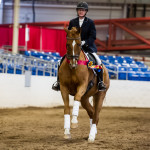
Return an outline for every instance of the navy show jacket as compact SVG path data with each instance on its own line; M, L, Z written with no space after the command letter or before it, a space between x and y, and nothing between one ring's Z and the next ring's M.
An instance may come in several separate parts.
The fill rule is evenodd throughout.
M96 30L95 25L93 21L94 20L88 19L90 18L85 17L82 25L81 28L81 41L85 41L85 43L82 47L85 52L89 52L93 53L94 51L96 54L97 50L96 46L94 42L96 39ZM68 29L71 30L72 27L76 27L78 28L80 27L79 24L79 17L75 18L71 20L70 21Z

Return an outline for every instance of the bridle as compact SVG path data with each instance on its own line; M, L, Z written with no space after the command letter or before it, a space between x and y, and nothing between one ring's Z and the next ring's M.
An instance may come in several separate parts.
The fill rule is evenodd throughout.
M69 65L70 63L70 68L72 69L77 67L77 65L87 65L89 61L85 55L85 60L79 60L79 55L73 55L75 56L66 54L66 60ZM79 37L75 38L67 37L67 40L79 40L82 38ZM71 60L70 62L71 59L75 59L77 61L73 64L71 64ZM80 49L81 51L83 50L81 49Z
M72 59L76 60L77 62L79 59L79 55L69 55L67 52L66 57L69 63L70 63L71 58ZM81 37L73 38L70 37L66 37L67 40L81 40ZM71 63L70 65L72 69L73 68L76 68L77 64L74 64L74 66L71 66ZM81 48L81 47L80 46L80 48Z
M79 59L79 55L73 55L75 56L67 54L66 53L66 57L70 60L70 59L74 59L78 60ZM65 39L70 40L80 40L81 38L80 37L74 38L68 37Z

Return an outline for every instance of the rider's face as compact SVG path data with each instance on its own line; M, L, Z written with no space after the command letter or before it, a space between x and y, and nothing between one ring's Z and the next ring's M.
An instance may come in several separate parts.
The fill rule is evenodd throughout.
M78 9L77 11L78 15L80 18L84 17L87 11L84 9Z

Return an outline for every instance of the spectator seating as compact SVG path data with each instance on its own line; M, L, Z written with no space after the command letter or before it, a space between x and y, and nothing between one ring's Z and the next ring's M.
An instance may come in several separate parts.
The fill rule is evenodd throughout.
M102 55L100 56L99 56L102 61L107 68L108 69L110 78L118 78L120 80L128 80L145 81L150 81L150 69L149 71L148 66L145 65L144 62L139 61L135 61L132 57L126 56L108 56Z
M32 74L32 75L47 76L57 76L57 67L58 63L61 59L61 57L59 53L49 52L43 52L29 51L25 51L24 55L18 55L14 56L10 54L8 54L4 55L3 59L3 63L0 63L0 73L5 72L3 73L20 74L24 74L25 70L31 70ZM109 77L112 79L127 80L146 81L150 81L150 71L147 66L143 62L139 61L135 61L132 57L126 56L113 56L101 55L99 56L103 63L106 67L107 68L109 73ZM1 51L0 51L0 55L1 55L5 52Z

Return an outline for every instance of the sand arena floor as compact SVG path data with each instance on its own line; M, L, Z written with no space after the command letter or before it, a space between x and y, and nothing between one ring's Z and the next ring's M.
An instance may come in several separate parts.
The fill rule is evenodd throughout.
M100 114L100 120L98 126L98 134L94 144L89 144L87 141L88 135L90 130L89 125L89 119L84 109L80 108L79 119L79 128L71 130L72 140L67 140L63 139L63 131L64 133L63 124L64 124L63 119L63 108L21 108L19 109L0 109L0 150L76 150L87 150L85 149L94 150L146 150L150 149L150 109L121 108L103 108Z

